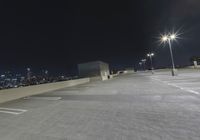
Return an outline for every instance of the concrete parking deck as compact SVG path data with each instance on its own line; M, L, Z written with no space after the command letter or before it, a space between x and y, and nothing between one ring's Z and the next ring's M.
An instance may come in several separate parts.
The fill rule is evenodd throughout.
M125 75L103 82L95 82L51 92L40 95L35 98L22 99L6 103L0 105L1 108L11 108L15 110L26 110L19 114L12 114L4 112L0 112L0 139L3 140L200 140L200 96L174 86L170 85L166 83L178 83L178 85L189 87L194 84L194 87L200 87L200 83L197 78L199 75L198 71L186 72L182 71L180 77L174 78L170 77L168 72L159 72L153 76L149 73L142 73ZM183 81L191 84L183 84Z

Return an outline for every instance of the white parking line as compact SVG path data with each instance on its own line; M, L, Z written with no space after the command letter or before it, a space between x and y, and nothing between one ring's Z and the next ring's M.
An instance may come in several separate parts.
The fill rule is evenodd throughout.
M8 111L1 111L0 109L0 113L3 113L16 115L22 114L20 113Z
M0 107L0 109L10 110L14 111L18 111L25 112L28 110L21 109L9 108L4 108Z
M157 81L162 82L170 86L173 86L180 89L194 94L199 95L200 93L194 90L192 89L194 88L186 88L179 86L182 85L193 84L195 83L188 83L190 82L186 83L170 83L166 81L163 81L157 78L152 77L152 79Z
M200 87L191 87L191 89L195 90L199 90L200 88Z
M28 101L28 99L41 100L47 100L52 101L61 100L63 98L61 97L27 97L23 99L27 99Z
M21 113L27 112L27 110L21 109L8 108L4 108L0 107L0 113L3 113L16 115L23 114Z
M172 84L183 85L200 85L200 83L198 82L182 82L176 83L172 82Z
M189 88L185 88L177 85L175 84L168 83L168 85L173 86L182 90L195 94L199 95L200 93Z
M189 89L187 89L187 91L198 95L200 94L199 92Z

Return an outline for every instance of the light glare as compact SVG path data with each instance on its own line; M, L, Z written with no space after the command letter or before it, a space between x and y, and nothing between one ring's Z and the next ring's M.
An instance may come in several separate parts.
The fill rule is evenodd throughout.
M162 37L162 41L164 42L168 40L168 35L167 37L166 35Z
M170 35L170 39L172 39L172 40L176 38L176 36L177 35L174 34Z
M148 53L147 56L149 57L154 56L154 53Z

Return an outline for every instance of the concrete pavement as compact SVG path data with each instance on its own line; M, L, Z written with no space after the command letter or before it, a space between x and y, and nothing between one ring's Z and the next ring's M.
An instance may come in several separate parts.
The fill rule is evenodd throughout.
M124 75L104 82L94 82L87 84L46 93L42 95L36 96L37 98L22 99L6 103L0 105L1 108L8 108L25 110L27 111L17 115L0 112L0 132L1 140L85 140L200 140L200 96L174 86L167 84L166 81L170 83L178 82L168 76L168 72L160 72L153 76L149 73L144 73ZM184 79L184 73L186 77L191 72L183 72L182 77L186 82L198 80L198 72L193 72L195 79L189 78Z

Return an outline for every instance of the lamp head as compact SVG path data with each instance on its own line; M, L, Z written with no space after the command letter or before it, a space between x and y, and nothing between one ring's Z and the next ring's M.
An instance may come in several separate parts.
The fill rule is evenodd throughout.
M171 34L170 37L171 41L172 40L176 39L176 34Z
M165 42L169 39L167 35L163 35L165 36L162 36L161 40L163 41L161 42Z

